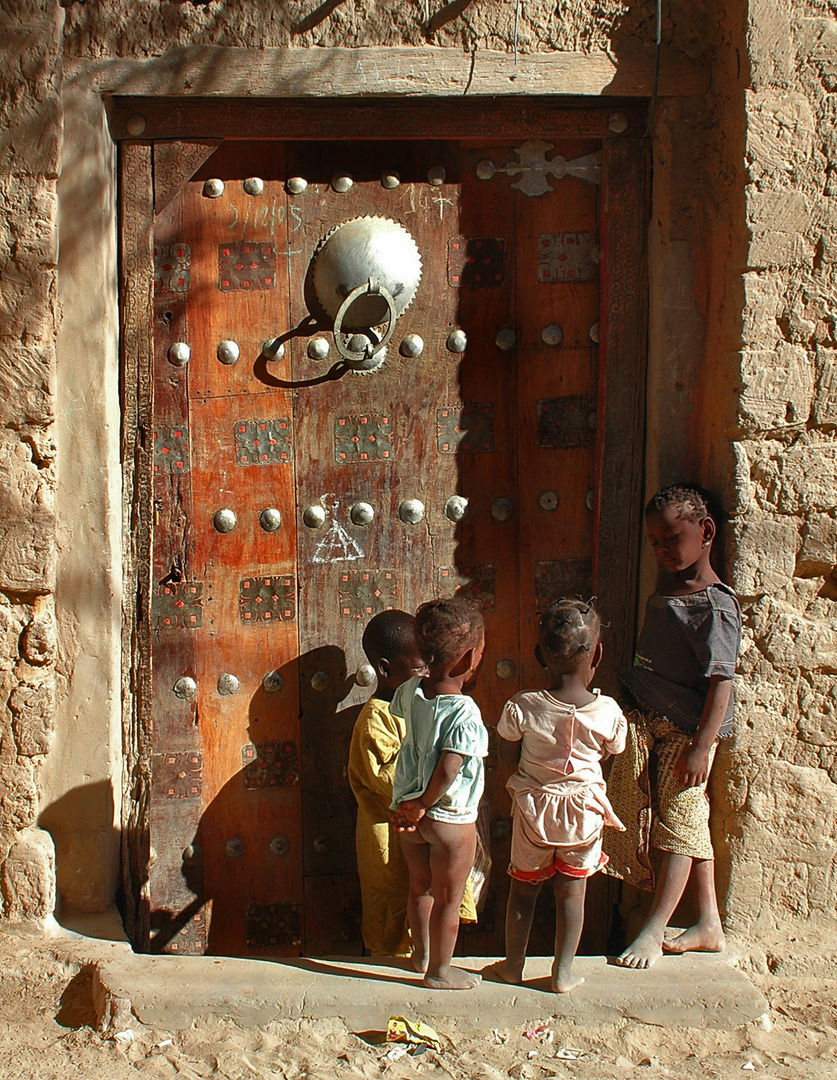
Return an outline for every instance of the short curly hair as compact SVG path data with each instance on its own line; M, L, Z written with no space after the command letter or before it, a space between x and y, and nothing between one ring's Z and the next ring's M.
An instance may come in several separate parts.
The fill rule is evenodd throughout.
M415 649L414 617L407 612L396 609L389 609L375 615L365 627L362 637L362 647L370 663L376 665L383 657L390 660L406 655Z
M559 661L569 661L581 651L591 652L595 647L599 639L601 630L601 620L592 603L578 599L560 598L554 602L546 609L541 617L539 625L540 644L543 651Z
M484 620L477 606L463 597L456 596L448 599L437 599L421 604L416 612L415 632L419 655L429 664L449 662L471 648L477 646L484 636Z
M645 508L645 514L661 513L669 509L676 510L684 520L696 522L708 517L718 520L719 512L712 495L697 484L681 482L664 487L649 500Z

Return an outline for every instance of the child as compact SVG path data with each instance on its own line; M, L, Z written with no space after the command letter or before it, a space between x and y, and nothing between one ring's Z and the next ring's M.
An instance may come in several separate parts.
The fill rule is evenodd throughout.
M408 916L413 944L413 966L424 973L423 986L436 989L471 989L479 983L481 976L450 965L459 926L459 906L475 854L477 809L484 785L483 760L488 748L487 734L477 704L462 691L473 682L484 651L484 624L479 610L461 597L422 604L416 614L416 636L419 652L429 668L427 677L414 677L396 691L390 709L406 720L406 736L396 763L392 806L409 872Z
M377 686L359 714L354 726L348 762L348 779L358 804L356 831L356 850L362 902L361 930L366 947L373 956L409 956L411 952L407 915L409 874L400 843L391 838L392 782L396 758L406 731L404 719L391 713L390 704L396 688L412 676L426 673L427 667L416 649L414 616L399 610L387 610L373 617L365 628L362 641L364 651L377 676ZM464 922L477 922L474 894L469 877L460 908L460 919Z
M718 738L731 734L733 710L732 682L741 638L741 612L734 593L721 582L709 562L717 527L708 507L708 495L697 486L678 484L663 489L652 498L645 509L647 533L660 568L658 592L649 597L634 667L621 674L629 718L628 751L615 763L609 779L611 797L633 834L608 840L611 864L607 871L654 893L650 914L639 934L616 961L631 968L650 968L663 952L720 951L725 944L715 892L714 856L709 829L709 805L706 789ZM666 942L665 929L691 877L698 901L697 924ZM661 854L656 885L650 848Z
M506 915L506 959L490 967L491 973L514 985L521 982L536 900L544 881L552 879L556 909L555 956L550 986L555 993L568 992L585 980L573 974L572 967L582 930L587 878L598 871L608 859L601 852L604 825L625 829L610 807L601 768L602 757L623 752L627 722L615 700L588 689L601 659L600 619L590 603L562 598L548 607L541 620L536 657L547 673L549 690L519 693L505 705L498 727L501 759L519 763L507 786L512 798L511 882Z
M399 842L391 842L390 809L395 761L405 734L404 719L392 714L389 705L398 686L412 677L426 672L426 665L417 651L413 616L402 610L387 610L373 617L363 631L362 647L377 676L376 690L362 708L354 727L348 761L348 780L358 804L356 832L357 861L362 901L362 936L371 955L410 955L410 943L407 920L408 871Z

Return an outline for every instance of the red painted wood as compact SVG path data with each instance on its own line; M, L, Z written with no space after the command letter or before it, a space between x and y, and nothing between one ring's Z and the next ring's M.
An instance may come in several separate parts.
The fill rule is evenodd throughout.
M538 446L538 401L596 396L597 356L589 332L599 313L599 282L538 282L539 237L546 234L598 231L598 187L569 177L541 198L525 196L502 171L486 182L474 172L479 160L514 161L516 142L466 143L427 140L410 142L241 142L223 144L157 221L159 242L185 241L191 247L190 288L158 305L157 409L159 422L189 422L189 474L158 482L159 520L154 549L155 581L177 566L185 579L202 582L202 627L162 631L153 642L159 749L176 736L201 754L200 820L165 818L164 795L152 788L152 845L159 833L167 854L152 878L152 905L161 924L175 911L206 918L208 951L236 955L358 952L354 844L354 802L344 775L352 724L368 690L355 685L363 628L371 613L387 605L413 610L421 601L478 583L487 626L486 656L475 694L490 730L511 693L541 683L532 654L536 636L538 563L593 558L593 520L585 499L594 482L595 437L575 448ZM307 272L318 244L335 225L366 214L392 218L411 232L422 254L422 280L414 302L399 320L380 372L322 381L337 357L329 327L312 321ZM449 265L455 238L504 242L502 281L477 287L450 281ZM499 832L490 846L495 865L486 920L462 938L465 951L501 952L508 841ZM270 289L232 288L223 272L243 244L255 245L258 265L268 243L278 255ZM289 584L286 608L271 621L241 619L242 582ZM245 464L237 431L277 431L285 422L290 433L290 460ZM372 426L392 445L389 457L362 460L340 443L343 422ZM491 825L508 821L505 777L492 756L487 763ZM199 685L193 703L172 702L170 686L187 667ZM193 355L186 369L173 369L164 356L169 342L187 339ZM272 364L257 360L264 339L283 336L286 356ZM557 143L555 152L571 158L594 152L600 144L579 139ZM414 526L400 520L399 505L411 497L425 503L425 518ZM420 359L401 357L398 346L406 333L418 333L426 344ZM234 366L221 365L215 351L223 338L238 341L242 356ZM236 512L237 528L224 535L213 528L213 514L224 506ZM375 519L366 528L351 523L350 508L361 500L375 507ZM453 494L468 498L468 514L458 524L443 509ZM445 446L446 414L460 414L463 441ZM281 510L282 527L265 533L257 518L266 506ZM469 345L461 357L445 346L452 329L465 329ZM302 523L306 506L326 507L326 522L316 530ZM260 680L275 667L285 676L281 692L267 695ZM544 345L541 329L554 321L565 331L559 348ZM332 343L327 360L310 359L307 344L317 336ZM241 680L238 694L219 695L217 678L226 671ZM504 352L494 342L499 328L514 328L517 347ZM496 498L511 499L512 516L499 522L490 510ZM220 199L206 198L203 183L214 176L226 184ZM266 181L260 196L245 195L241 182L250 175ZM307 179L305 192L290 196L283 185L289 175ZM355 179L349 192L334 192L330 180L343 172ZM558 492L558 509L545 511L537 500L547 489ZM184 877L180 854L191 845L198 850ZM399 172L399 187L383 188L382 172ZM433 165L447 172L441 186L427 182ZM186 903L203 872L196 912ZM551 930L544 929L536 947L548 949ZM299 782L288 782L292 760L298 762ZM269 756L285 746L285 766ZM259 768L277 783L258 784Z

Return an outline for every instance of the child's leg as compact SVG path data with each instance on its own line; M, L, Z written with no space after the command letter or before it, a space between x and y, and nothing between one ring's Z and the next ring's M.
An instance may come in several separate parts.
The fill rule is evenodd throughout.
M487 970L505 982L516 985L522 981L527 948L537 899L543 882L528 882L512 877L507 904L505 924L505 959L491 965Z
M433 899L431 892L430 846L418 831L399 834L409 874L409 884L407 902L407 914L412 944L412 964L416 971L422 972L426 971L429 955L429 931L430 917L433 906Z
M719 913L715 885L715 861L707 859L694 859L692 865L690 881L695 891L698 909L698 920L694 925L669 940L663 940L662 947L664 952L679 954L688 951L718 952L724 950L725 938Z
M635 968L650 968L662 954L665 929L684 892L692 867L693 859L688 856L666 852L663 856L651 909L647 921L636 938L616 960L620 965Z
M656 779L655 817L651 832L651 846L662 852L663 857L650 913L645 925L635 940L616 961L622 965L634 968L650 968L662 954L665 929L683 895L695 862L713 862L713 853L709 828L709 805L706 795L706 784L684 787L678 766L682 754L690 746L690 737L669 725L666 729L655 739ZM712 906L717 914L713 883L711 888ZM709 760L710 769L716 752L713 746ZM701 872L701 885L706 886L705 872Z
M583 982L583 977L573 975L572 967L577 951L583 927L584 917L584 905L587 881L586 877L573 877L557 872L553 880L556 914L555 949L555 958L552 969L551 985L554 992L562 993L568 992Z
M479 983L480 975L450 966L459 928L459 907L468 875L472 867L475 853L476 833L474 824L461 825L438 821L425 817L419 823L417 830L429 845L432 905L429 920L429 957L424 982L425 987L444 989L471 989Z

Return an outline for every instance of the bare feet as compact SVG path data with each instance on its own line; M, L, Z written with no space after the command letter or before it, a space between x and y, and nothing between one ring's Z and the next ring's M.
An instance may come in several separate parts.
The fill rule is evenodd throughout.
M561 968L553 968L551 982L551 989L556 993L568 993L580 985L585 981L583 976L574 975L571 968L563 972Z
M631 945L626 948L622 954L616 958L616 963L621 966L637 969L646 969L652 967L657 960L662 956L662 945L655 935L643 930L637 937Z
M725 937L720 923L706 924L699 922L693 926L670 938L663 941L662 949L665 953L680 954L690 951L711 952L722 952L725 946Z
M512 985L518 985L522 982L523 968L523 964L517 964L507 959L492 964L483 969L483 973L486 977L495 978Z
M427 971L428 959L426 951L414 948L411 955L411 962L412 966L416 972L423 974Z
M449 967L435 976L426 974L422 982L426 988L435 989L468 990L475 988L482 980L480 974L453 967Z

